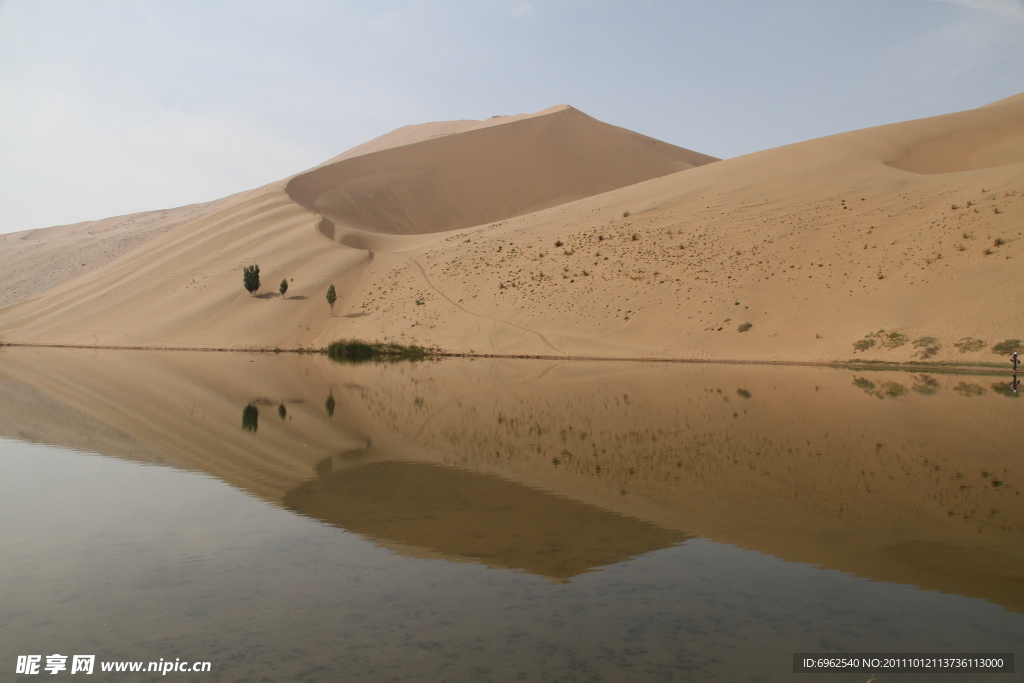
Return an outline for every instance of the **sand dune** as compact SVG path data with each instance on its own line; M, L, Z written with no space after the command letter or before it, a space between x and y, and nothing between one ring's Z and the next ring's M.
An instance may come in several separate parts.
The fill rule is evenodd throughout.
M25 301L62 283L81 276L125 254L148 241L213 210L225 200L217 201L160 211L146 212L63 226L0 235L0 308Z
M92 271L0 312L0 340L17 343L238 348L320 346L340 336L414 342L458 352L614 357L828 361L844 359L995 361L994 342L1024 338L1024 274L1018 266L1024 234L1024 98L1017 96L975 110L841 134L713 163L702 156L597 122L571 108L557 107L535 115L409 127L379 138L310 171L238 197ZM251 298L241 287L241 267L259 263L266 293ZM323 296L332 282L340 294L332 317ZM273 292L281 278L290 279L287 299Z
M371 152L355 155L298 175L287 183L286 192L298 204L334 224L365 231L398 234L425 234L466 228L514 217L716 161L712 158L596 121L571 107L557 107L533 116L438 132L433 125L422 131L408 131L389 148L377 143ZM425 140L411 137L414 132L428 134Z

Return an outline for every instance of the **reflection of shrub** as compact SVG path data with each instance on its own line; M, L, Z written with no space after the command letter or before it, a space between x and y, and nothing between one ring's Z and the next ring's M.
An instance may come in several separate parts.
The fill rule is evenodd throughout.
M287 411L285 406L282 402L279 406L278 411L279 416L283 421L287 416Z
M877 384L863 377L854 377L853 384L867 393L878 398L896 398L904 395L907 391L903 385L893 381L882 381Z
M1014 398L1019 398L1019 394L1013 391L1008 384L998 383L992 384L992 390L996 393L1007 397Z
M877 342L873 339L869 338L864 338L866 339L859 340L853 344L855 351L859 351L863 352L875 346Z
M255 433L258 428L258 420L259 412L257 406L250 404L243 409L242 416L242 429L248 431Z
M739 333L745 332L752 328L752 323L746 322L739 325L737 329Z
M915 383L912 388L914 392L924 395L934 395L939 391L940 385L936 379L927 375L921 375L916 378Z
M969 337L965 337L955 343L954 346L956 348L962 353L979 351L985 347L986 342L982 340Z
M961 381L957 386L953 387L954 391L966 397L973 397L981 395L985 393L985 389L981 385Z
M887 381L880 383L878 394L879 398L886 397L895 398L904 395L907 391L905 387L897 382Z
M942 346L935 337L926 336L917 339L913 341L914 348L917 349L917 354L920 358L925 359L929 358L935 355Z
M335 400L331 392L325 402L325 409L329 417L333 417L334 412L335 408Z
M994 345L992 348L993 353L1000 355L1007 355L1024 350L1024 346L1019 339L1009 339Z

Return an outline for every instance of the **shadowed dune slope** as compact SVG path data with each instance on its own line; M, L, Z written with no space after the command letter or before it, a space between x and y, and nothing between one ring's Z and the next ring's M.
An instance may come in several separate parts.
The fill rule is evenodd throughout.
M594 119L570 107L558 107L530 117L516 117L505 123L466 129L471 122L463 122L459 133L427 123L427 139L416 140L415 131L407 130L390 140L398 146L371 151L302 173L290 180L285 190L296 203L338 225L373 232L400 234L423 234L465 228L510 218L716 161L713 157L686 150Z

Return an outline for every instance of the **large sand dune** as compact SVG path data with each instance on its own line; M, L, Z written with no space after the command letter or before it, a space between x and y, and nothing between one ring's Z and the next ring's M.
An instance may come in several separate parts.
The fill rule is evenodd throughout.
M974 110L847 133L720 161L602 124L570 108L481 122L452 122L399 129L298 176L225 201L220 206L30 300L0 311L0 338L10 343L238 348L320 346L342 336L420 343L458 352L618 357L826 361L847 358L993 361L992 343L1024 336L1022 253L1024 198L1024 98L1017 96ZM251 297L241 287L241 267L259 263L266 293ZM323 296L332 282L340 294L332 316ZM291 283L285 300L273 291L283 277ZM968 337L981 343L954 345Z
M516 117L487 125L436 131L436 125L389 139L395 146L385 147L382 140L369 152L353 155L291 178L285 189L291 198L305 208L326 218L333 238L333 224L378 233L421 234L467 228L522 215L715 161L716 159L604 124L570 107L557 107L533 116ZM417 131L427 139L412 137Z

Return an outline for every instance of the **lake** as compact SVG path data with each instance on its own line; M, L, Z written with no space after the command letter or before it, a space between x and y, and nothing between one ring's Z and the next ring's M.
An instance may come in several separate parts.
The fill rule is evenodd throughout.
M1019 653L1024 637L1024 403L1009 386L1010 374L955 374L783 366L446 358L437 362L349 365L310 355L4 348L0 348L0 631L3 668L14 673L18 656L93 655L100 680L277 681L868 681L866 673L793 674L794 652ZM102 673L101 662L210 662L209 673ZM1021 674L928 674L928 680L1022 681Z

